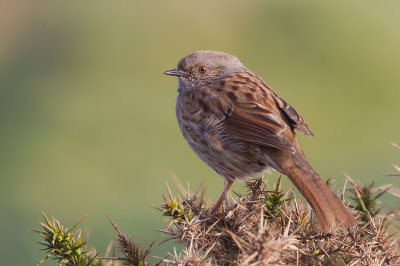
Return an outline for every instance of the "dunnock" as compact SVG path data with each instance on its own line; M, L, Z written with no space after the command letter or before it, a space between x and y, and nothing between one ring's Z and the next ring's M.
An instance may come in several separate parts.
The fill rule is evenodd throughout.
M176 103L176 115L181 132L191 148L201 159L227 181L225 188L212 210L213 213L218 209L233 181L238 180L245 180L272 168L289 177L314 210L322 230L326 232L331 231L340 224L350 228L356 221L340 200L326 185L312 168L298 144L294 129L308 136L313 136L303 118L288 104L266 85L262 79L242 65L236 57L222 52L212 51L197 51L181 59L176 68L163 73L178 77L178 95Z

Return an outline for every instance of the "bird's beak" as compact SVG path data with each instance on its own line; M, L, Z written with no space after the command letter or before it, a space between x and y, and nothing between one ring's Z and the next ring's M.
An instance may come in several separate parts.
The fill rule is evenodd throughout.
M185 76L186 74L187 73L181 70L175 69L170 69L172 70L168 70L162 73L164 74L172 76L177 76L177 77L181 76Z

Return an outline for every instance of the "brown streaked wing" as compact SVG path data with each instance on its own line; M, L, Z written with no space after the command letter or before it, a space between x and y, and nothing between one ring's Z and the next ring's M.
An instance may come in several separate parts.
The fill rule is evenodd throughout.
M258 104L253 103L245 104L241 103L240 106L235 107L231 112L227 114L223 125L226 132L233 137L243 141L255 144L277 148L291 152L295 152L295 147L283 138L282 133L288 127L282 119L272 112Z
M312 137L314 136L310 129L309 130L308 126L302 117L296 110L280 97L276 94L274 92L271 94L275 101L275 102L280 109L286 114L289 119L290 124L300 132L304 134L305 135Z

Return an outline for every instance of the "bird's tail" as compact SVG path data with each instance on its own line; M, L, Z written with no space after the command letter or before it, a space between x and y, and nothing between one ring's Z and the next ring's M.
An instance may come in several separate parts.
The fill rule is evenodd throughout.
M312 168L303 154L300 153L293 156L292 164L282 167L284 174L288 176L312 207L316 214L320 226L324 232L332 232L335 228L339 226L352 227L356 222L354 217L346 208L343 203L327 186Z

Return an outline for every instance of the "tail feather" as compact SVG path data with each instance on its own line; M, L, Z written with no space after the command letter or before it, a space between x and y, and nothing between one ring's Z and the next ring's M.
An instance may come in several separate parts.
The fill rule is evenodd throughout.
M288 176L315 211L319 224L324 232L330 232L339 226L352 227L356 222L354 217L346 208L343 203L327 186L313 169L303 155L294 155L293 164L282 168L284 174Z

